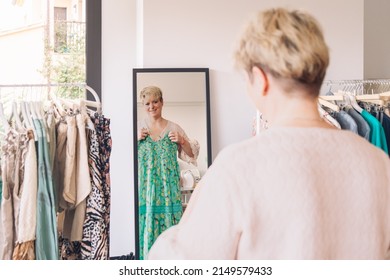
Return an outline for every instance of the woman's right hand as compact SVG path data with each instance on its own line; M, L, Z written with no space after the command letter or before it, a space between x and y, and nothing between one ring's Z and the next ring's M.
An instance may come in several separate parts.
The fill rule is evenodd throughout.
M139 130L138 135L138 141L143 140L149 135L147 134L149 134L147 129L145 128L141 128L141 130Z

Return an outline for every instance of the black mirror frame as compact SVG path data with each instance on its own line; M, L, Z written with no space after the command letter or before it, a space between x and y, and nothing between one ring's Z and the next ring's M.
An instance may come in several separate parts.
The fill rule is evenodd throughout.
M208 166L210 166L212 162L211 130L210 107L210 95L209 72L209 68L134 68L133 71L133 140L134 174L134 197L135 229L135 259L139 260L139 220L138 197L138 156L137 122L137 73L166 73L189 72L200 72L205 73L206 102L207 138L207 154Z

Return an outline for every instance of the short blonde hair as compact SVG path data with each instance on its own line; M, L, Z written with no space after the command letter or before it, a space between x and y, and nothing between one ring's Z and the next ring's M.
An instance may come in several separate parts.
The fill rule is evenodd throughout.
M244 69L249 75L255 65L256 66L269 73L276 78L291 79L302 84L310 86L314 86L319 89L324 79L329 62L329 51L323 36L322 30L315 18L305 12L296 10L290 11L283 8L277 8L260 12L246 25L240 38L234 54L235 61L237 68Z
M160 100L161 101L163 100L162 96L162 92L160 88L156 86L148 86L144 88L143 88L140 93L140 98L143 104L145 98L151 96L155 98Z

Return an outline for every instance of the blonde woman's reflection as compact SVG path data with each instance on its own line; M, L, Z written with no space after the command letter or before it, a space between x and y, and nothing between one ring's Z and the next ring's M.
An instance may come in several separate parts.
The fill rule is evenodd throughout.
M157 237L166 229L178 223L182 215L182 209L180 188L179 184L180 178L180 172L177 157L189 163L196 165L196 160L199 153L199 143L195 140L190 140L182 128L177 124L162 117L162 111L164 103L161 89L155 86L148 86L143 89L140 94L140 98L144 106L146 114L146 118L138 123L138 176L139 198L139 231L140 259L144 259Z

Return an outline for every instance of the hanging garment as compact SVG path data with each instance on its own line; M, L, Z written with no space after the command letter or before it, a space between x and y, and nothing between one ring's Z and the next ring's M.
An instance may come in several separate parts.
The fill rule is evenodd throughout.
M11 129L7 132L2 149L2 170L3 188L1 208L2 216L2 226L3 234L0 238L2 238L2 250L0 253L0 259L5 260L11 260L17 235L16 230L18 217L19 201L19 197L15 193L18 189L19 182L14 180L18 180L18 176L14 176L20 168L17 165L17 153L19 141L19 135L15 130Z
M75 114L76 126L76 131L73 131L71 137L76 137L74 152L75 167L74 172L74 193L71 195L75 197L74 206L66 209L63 230L63 237L61 249L61 259L81 259L81 242L83 235L83 226L86 215L86 197L91 193L91 185L89 173L88 152L86 132L86 127L85 125L87 116L80 113ZM69 127L69 121L68 123L68 129Z
M66 194L70 197L74 198L74 206L66 210L64 225L64 231L63 235L71 241L82 241L83 225L85 219L86 203L86 198L91 191L91 184L89 176L88 153L86 133L85 118L82 114L79 113L75 115L75 121L76 131L72 131L72 137L75 137L76 141L74 147L74 156L71 160L75 162L72 172L74 172L74 185Z
M101 169L100 147L97 136L96 127L95 130L89 131L88 134L89 151L88 155L89 163L89 172L91 180L92 188L91 192L87 199L86 218L83 225L83 238L81 244L81 258L86 260L95 259L102 253L106 251L104 239L101 238L102 234L105 230L104 211L105 213L104 196Z
M370 141L371 143L380 148L388 154L388 150L387 141L383 128L379 121L367 111L363 109L362 113L362 117L366 120L369 125L371 130Z
M66 145L65 172L63 180L64 180L64 189L62 195L66 203L65 209L67 209L75 207L77 194L76 191L76 165L77 167L76 160L76 148L77 134L76 119L75 115L71 114L66 116L67 128L66 140L67 139Z
M352 117L348 115L345 111L340 111L334 113L335 118L340 125L342 129L351 131L352 132L358 134L358 127L356 123Z
M57 141L56 136L56 121L54 115L53 109L51 108L50 108L47 114L47 119L48 133L50 138L49 149L50 158L50 162L52 166L52 173L54 173L54 165L56 150ZM56 201L57 199L57 193L55 193Z
M64 182L66 161L67 143L67 123L64 117L60 115L56 115L56 145L54 161L54 172L53 176L55 184L57 191L57 195L56 208L58 213L57 218L58 241L61 260L64 254L70 255L62 252L67 249L62 247L65 242L62 235L63 231L63 227L65 212L64 210L68 207L66 202L63 196L64 188Z
M12 253L13 249L15 229L14 225L13 212L13 208L12 191L11 184L14 184L11 180L12 176L8 176L8 171L13 168L14 164L14 155L10 153L7 144L10 138L14 141L14 136L12 132L13 131L9 131L5 139L6 143L2 147L2 160L1 164L2 174L2 192L1 215L1 224L2 234L0 237L1 238L0 257L1 260L10 260L12 257Z
M110 124L109 119L97 113L90 117L82 114L77 114L76 119L76 141L71 141L74 137L74 133L70 133L70 138L67 138L69 131L74 131L72 122L68 119L65 140L58 141L61 143L66 142L65 146L69 146L71 142L76 142L75 157L77 169L75 169L75 192L71 191L64 195L76 198L73 206L67 201L64 206L66 210L65 220L63 229L61 226L61 219L59 219L59 231L64 230L59 239L61 255L61 259L65 260L84 259L109 259L109 234L110 212L110 187L109 162L111 151L111 143ZM88 130L88 148L87 145L87 137L85 131L85 122L90 119L94 130L92 131ZM71 187L65 187L71 183L70 180L64 182L64 191L74 189ZM66 164L64 173L71 171ZM57 146L57 151L60 155L62 149ZM82 229L81 233L77 230ZM77 224L81 221L81 225ZM79 239L82 241L74 241Z
M153 141L150 136L141 141L138 141L138 175L139 197L139 229L140 259L146 258L149 250L159 235L168 228L178 223L182 215L182 211L181 196L179 184L180 173L177 158L177 144L170 141L167 133L161 140Z
M49 150L46 138L46 132L42 120L34 119L33 121L36 128L36 132L38 135L38 186L37 209L37 219L36 242L36 258L39 260L55 260L59 259L58 242L56 211L56 204L54 200L53 180L51 170Z
M86 117L80 113L76 117L76 123L78 132L77 141L77 145L76 164L77 162L76 176L77 192L75 213L73 219L71 237L71 241L81 241L83 232L83 224L85 219L86 207L86 197L90 194L91 190L91 185L89 173L88 153L88 149L86 131Z
M3 244L3 237L2 239L3 233L2 226L0 226L0 252L2 252ZM2 186L1 171L0 173L0 207L1 205L2 195ZM2 221L1 214L1 207L0 208L0 222Z
M86 124L93 128L93 124L89 118L84 120L79 113L83 104L85 114L87 110L84 102L80 100L79 109L76 103L71 106L74 101L61 104L62 100L51 100L49 109L47 106L39 108L40 104L34 102L34 107L25 106L25 111L21 110L24 119L19 124L16 118L8 127L5 141L8 145L1 145L1 165L5 172L4 177L6 182L0 188L0 220L0 259L58 259L60 246L57 229L63 233L63 222L57 223L57 211L59 222L63 218L64 210L74 210L74 216L71 220L70 235L72 239L82 240L84 222L86 218L86 199L90 192L91 184L88 149L86 133ZM98 202L104 205L102 212L103 221L99 228L103 229L100 234L102 242L94 242L95 256L103 256L99 259L108 259L109 245L109 226L110 190L109 159L111 151L111 139L109 127L109 121L96 114L96 121L101 124L99 133L96 135L99 152L100 163L98 167L101 178L101 187L104 198ZM77 259L81 259L81 243L69 242L69 248L78 255ZM34 139L27 137L25 126L31 127ZM70 153L74 160L66 160ZM75 152L69 149L72 142ZM96 235L91 237L95 239Z
M59 203L58 194L58 188L56 184L55 175L55 159L57 142L56 131L56 124L53 111L51 108L50 110L47 114L47 120L46 118L48 133L50 140L48 144L49 144L49 151L50 165L52 168L51 173L52 171L54 189L53 187L54 195L54 199L56 204L55 209L57 211L59 206L58 203Z
M337 120L329 114L326 110L321 107L319 107L319 109L322 119L326 121L329 124L337 128L337 129L341 129L341 127Z
M356 123L357 124L358 134L367 140L370 141L370 127L367 122L361 115L361 114L356 111L356 110L352 108L349 108L345 111L352 117Z
M110 128L110 120L104 117L103 115L95 114L95 118L94 121L100 125L97 125L98 129L98 139L101 146L101 151L102 171L104 199L106 206L104 213L105 229L103 233L104 242L104 246L105 250L103 251L102 255L106 260L109 256L109 249L110 239L109 241L110 233L110 218L111 196L111 190L110 167L110 160L112 145L111 133Z
M67 125L66 121L62 118L58 118L56 126L56 147L54 161L54 173L53 175L55 184L57 191L57 195L56 210L62 215L64 215L63 210L67 208L66 200L65 202L62 194L64 190L65 166L66 153L67 141ZM62 231L63 223L59 222L58 224L60 233Z
M15 248L15 243L17 240L19 228L19 214L21 198L23 191L24 162L27 151L28 138L26 130L17 131L11 128L8 132L2 148L3 152L2 156L3 160L2 175L3 173L5 183L3 192L2 211L3 212L2 219L3 219L2 224L4 232L3 236L2 236L4 244L1 255L2 255L1 259L11 259Z
M381 112L382 116L382 125L383 127L386 140L387 147L389 148L390 146L390 117L386 114L383 112Z
M15 232L15 240L16 242L19 235L20 223L19 225L20 217L20 208L22 207L21 202L22 198L22 194L24 190L25 159L27 151L29 139L27 134L27 130L23 129L18 131L18 140L16 150L15 162L14 179L14 188L13 192L14 200L14 210Z
M37 213L36 209L37 205L37 188L38 183L37 172L38 174L37 166L37 162L35 142L34 138L33 131L29 129L28 134L28 147L25 158L24 163L23 191L21 195L19 217L19 227L16 246L13 255L13 259L18 260L35 260L36 221Z
M74 244L71 240L71 233L74 214L74 209L76 206L77 193L76 178L76 169L77 165L76 158L77 135L76 116L71 110L64 118L66 122L66 131L63 136L66 140L62 149L63 155L65 159L58 159L66 161L63 167L64 177L59 179L63 180L63 189L59 192L60 200L60 207L64 210L59 219L60 226L59 227L59 232L61 232L61 237L59 240L61 245L60 250L60 256L62 260L74 260L79 259L79 244Z
M83 227L83 238L81 244L81 258L91 260L102 260L109 259L109 236L110 214L110 174L109 176L110 168L109 159L110 159L112 143L110 129L110 120L97 113L90 117L94 125L94 130L88 130L89 154L89 171L92 188L91 192L87 198L86 203L86 216Z
M2 183L1 174L0 176L0 204L1 206L2 194Z
M0 231L0 252L4 251L3 250L3 233L2 220L1 207L0 208L0 224L1 222ZM1 205L2 191L2 180L0 175L0 207Z

